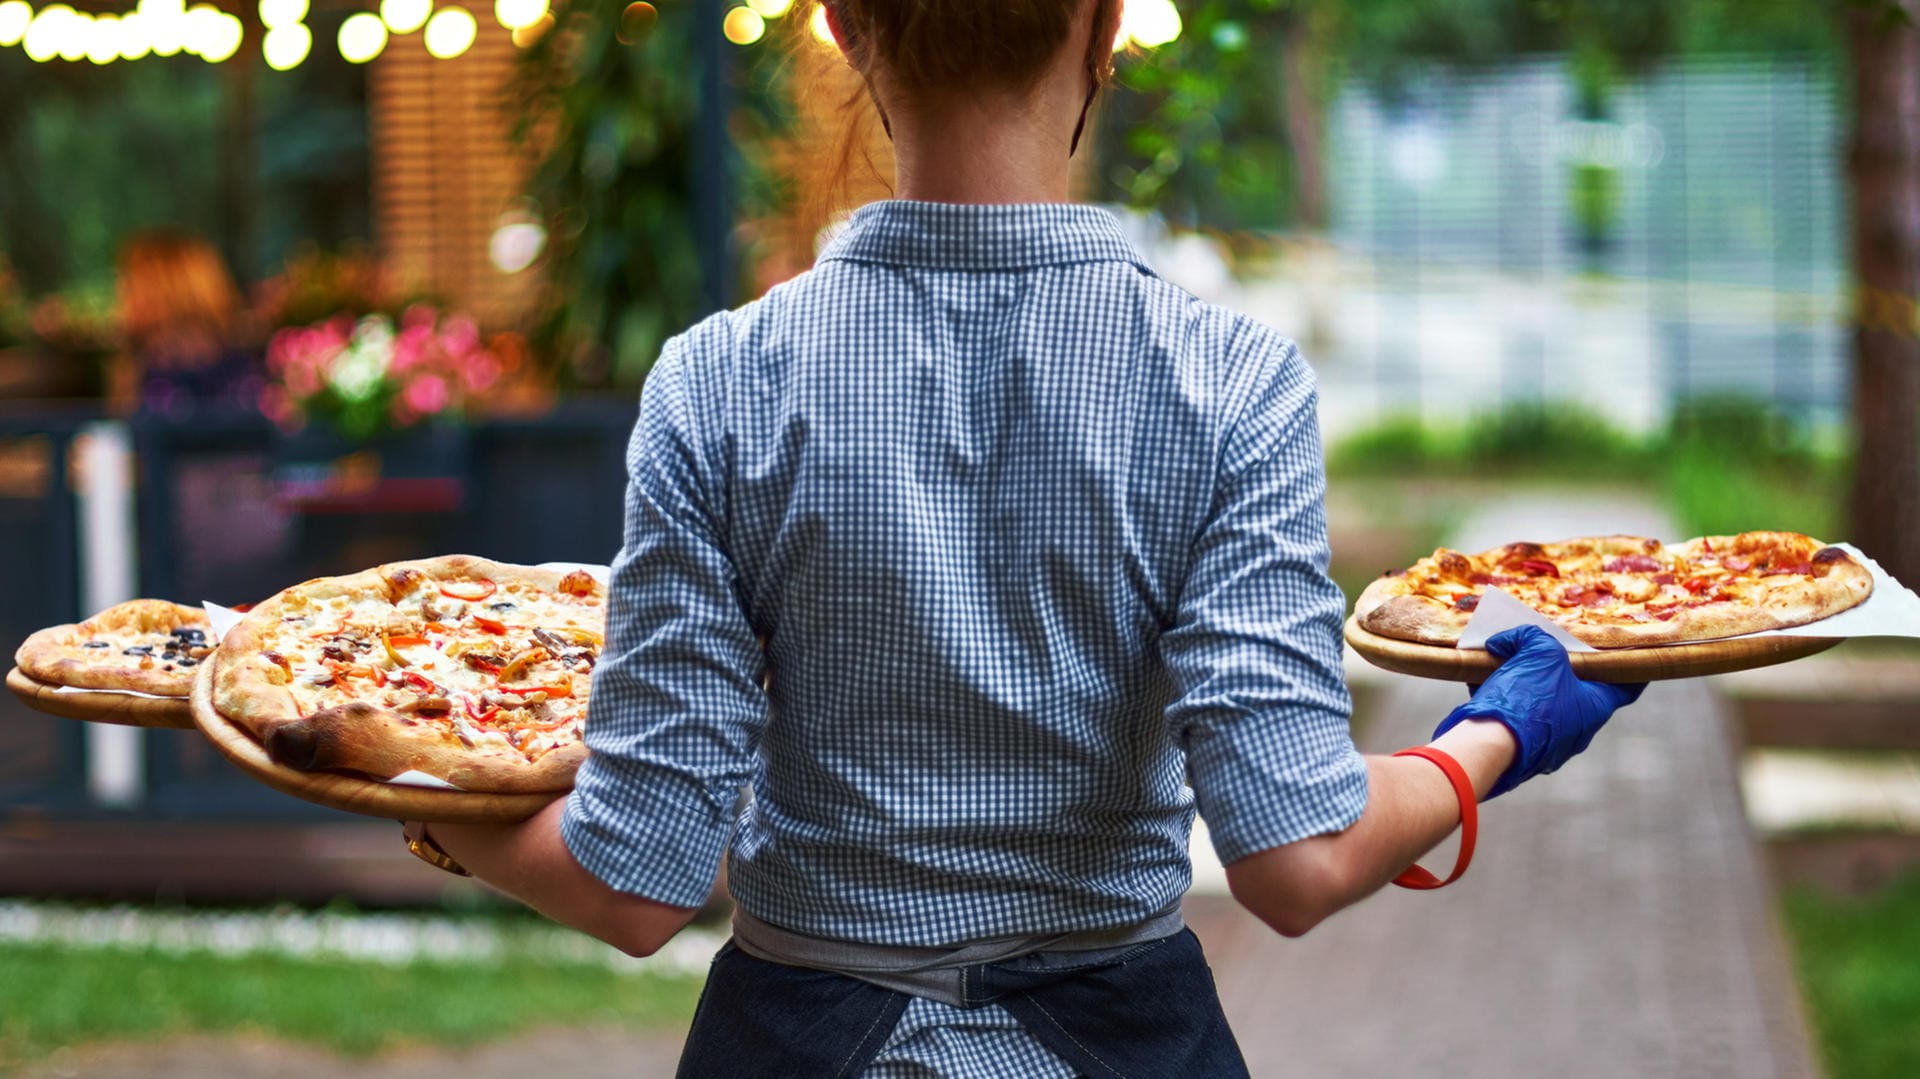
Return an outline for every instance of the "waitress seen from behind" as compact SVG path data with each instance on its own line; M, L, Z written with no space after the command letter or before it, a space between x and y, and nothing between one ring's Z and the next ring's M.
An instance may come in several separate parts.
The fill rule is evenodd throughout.
M1429 758L1361 756L1350 740L1340 641L1344 599L1330 578L1313 376L1290 342L1254 320L1198 301L1154 275L1105 211L1068 203L1068 165L1094 94L1109 72L1120 0L828 0L830 28L880 108L897 151L896 199L863 206L808 272L671 340L646 384L629 456L625 542L613 565L609 630L585 732L591 753L570 796L521 826L411 826L415 839L550 915L637 954L652 953L686 923L727 859L735 935L716 958L681 1061L681 1076L1244 1076L1198 942L1180 921L1193 816L1204 816L1237 900L1278 932L1293 936L1384 885L1456 828L1477 800L1561 765L1636 691L1577 681L1557 643L1535 631L1495 639L1506 664L1440 727Z

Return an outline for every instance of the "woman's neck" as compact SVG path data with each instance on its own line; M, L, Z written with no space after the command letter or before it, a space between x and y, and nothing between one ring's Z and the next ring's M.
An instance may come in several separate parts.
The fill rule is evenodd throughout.
M1059 108L1036 108L1031 100L1020 107L989 94L918 109L892 118L896 166L896 198L951 203L1013 203L1064 202L1069 200L1069 149L1072 133L1071 117L1063 125Z

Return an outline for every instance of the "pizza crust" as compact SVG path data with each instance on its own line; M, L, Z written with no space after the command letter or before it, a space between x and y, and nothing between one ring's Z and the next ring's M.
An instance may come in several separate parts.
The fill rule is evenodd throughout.
M355 574L311 580L289 588L255 607L223 639L213 680L214 709L256 737L277 763L308 771L344 771L384 781L406 770L418 770L444 779L465 791L508 793L566 791L587 750L577 738L539 753L532 760L494 733L467 739L452 726L362 699L325 707L304 715L293 687L292 662L279 662L280 629L287 619L304 617L318 600L378 596L390 602L406 595L424 581L462 581L474 578L577 596L597 593L601 586L587 574L502 564L471 556L451 555L378 567ZM395 610L396 632L409 632L414 617ZM575 678L575 685L584 690L586 679Z
M15 664L30 678L46 685L105 690L129 690L161 696L185 698L190 694L196 664L165 671L159 662L143 670L137 658L124 655L120 646L100 650L109 654L96 660L85 655L84 642L116 636L164 635L185 627L211 628L203 610L158 599L135 599L109 608L80 623L48 627L31 634L16 651Z

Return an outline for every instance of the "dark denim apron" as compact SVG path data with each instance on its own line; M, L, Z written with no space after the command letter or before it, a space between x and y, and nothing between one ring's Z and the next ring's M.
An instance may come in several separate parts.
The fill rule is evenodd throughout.
M1091 1079L1235 1079L1249 1075L1220 1005L1211 972L1190 929L1121 948L1094 951L1042 951L960 969L959 996L962 1007L996 1003L1015 1016L1039 1042ZM729 941L718 953L701 997L677 1074L680 1079L849 1079L861 1074L887 1041L911 998L904 993L846 975L755 958Z

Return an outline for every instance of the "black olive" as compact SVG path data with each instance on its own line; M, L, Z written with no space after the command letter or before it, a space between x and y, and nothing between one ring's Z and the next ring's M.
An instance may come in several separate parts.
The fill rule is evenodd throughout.
M172 630L170 636L189 641L197 641L204 640L205 631L198 627L181 627Z
M131 646L123 650L122 655L129 655L152 656L152 646L148 645L137 645Z
M517 605L511 602L503 601L488 605L488 609L498 612L515 609Z
M192 658L184 658L177 661L181 667L189 667L196 666L199 661Z
M82 647L92 649L103 648L107 648L111 647L110 643L105 641L93 640L84 643Z
M178 657L178 653L172 650L168 650L162 653L161 658L164 660L172 660Z

